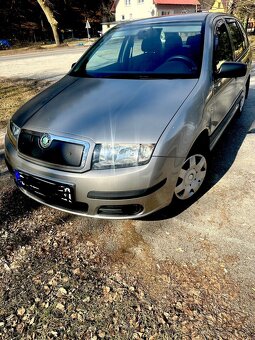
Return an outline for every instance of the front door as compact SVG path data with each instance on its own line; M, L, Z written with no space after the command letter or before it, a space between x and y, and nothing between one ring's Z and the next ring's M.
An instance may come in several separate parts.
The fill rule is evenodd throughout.
M219 78L213 80L213 105L211 121L211 133L216 132L215 130L218 128L225 117L230 111L236 98L236 79ZM227 28L223 20L218 20L215 26L214 35L213 68L216 73L218 72L223 62L228 61L233 61L233 52L232 47Z

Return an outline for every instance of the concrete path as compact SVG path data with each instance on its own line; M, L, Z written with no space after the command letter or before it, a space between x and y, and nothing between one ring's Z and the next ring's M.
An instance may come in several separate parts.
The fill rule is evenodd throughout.
M70 69L72 64L76 62L86 50L89 47L78 46L76 47L64 47L57 49L50 50L24 53L7 56L0 56L0 73L1 77L14 78L33 79L55 81L64 76Z

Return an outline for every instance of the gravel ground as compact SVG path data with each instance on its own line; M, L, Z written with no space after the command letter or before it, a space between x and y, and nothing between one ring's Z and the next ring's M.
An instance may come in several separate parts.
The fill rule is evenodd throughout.
M76 217L38 204L27 198L16 189L3 163L3 154L0 150L0 337L4 339L48 339L52 338L69 339L101 339L254 339L255 293L255 272L254 268L255 254L255 212L254 208L255 170L254 146L255 138L255 81L253 77L251 84L252 88L242 116L234 119L212 154L212 168L204 191L199 199L185 207L172 206L146 219L130 221L110 221Z
M204 258L194 262L194 253L189 251L186 237L181 241L183 249L176 243L172 251L173 255L161 260L153 251L153 248L139 228L139 223L149 229L154 241L159 237L168 238L175 221L168 220L168 229L159 222L154 222L154 228L146 222L130 221L103 221L77 218L39 205L24 197L14 186L7 175L1 177L0 221L2 226L0 236L1 243L0 320L0 336L4 339L48 339L52 338L69 339L95 339L99 338L136 339L253 339L255 335L252 311L247 303L247 298L254 299L254 293L251 286L245 287L229 272L238 257L222 255L216 252L217 245L212 243L209 237L194 240L193 229L188 231L189 242L194 246L197 242L196 251Z

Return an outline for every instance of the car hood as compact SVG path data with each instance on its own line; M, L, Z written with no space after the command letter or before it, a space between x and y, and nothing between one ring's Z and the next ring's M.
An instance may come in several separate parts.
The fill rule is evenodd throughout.
M59 90L55 90L54 86L40 94L38 99L31 103L35 108L33 113L30 104L26 106L30 109L27 120L24 124L23 128L36 131L74 136L78 138L93 140L96 144L109 141L120 142L156 143L163 131L197 83L197 79L159 79L149 79L143 80L121 79L76 78L67 76L55 85Z

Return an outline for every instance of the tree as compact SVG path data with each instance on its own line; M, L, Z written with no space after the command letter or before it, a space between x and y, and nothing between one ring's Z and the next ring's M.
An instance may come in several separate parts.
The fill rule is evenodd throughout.
M9 39L13 45L17 45L35 42L55 40L58 45L60 40L68 39L74 36L77 38L84 38L86 34L85 26L88 19L92 27L90 32L92 36L97 36L102 27L101 26L102 21L110 21L115 19L111 17L111 5L113 0L0 0L0 39L3 38Z
M243 20L246 27L247 28L249 20L249 19L254 17L255 11L255 1L253 0L242 0L244 1L237 0L233 0L232 3L232 9L231 13L237 15Z
M42 9L51 27L56 45L60 45L60 41L58 31L58 22L55 18L54 13L52 8L52 4L47 0L37 0L38 3Z
M199 0L202 10L209 10L212 6L213 5L215 0Z

